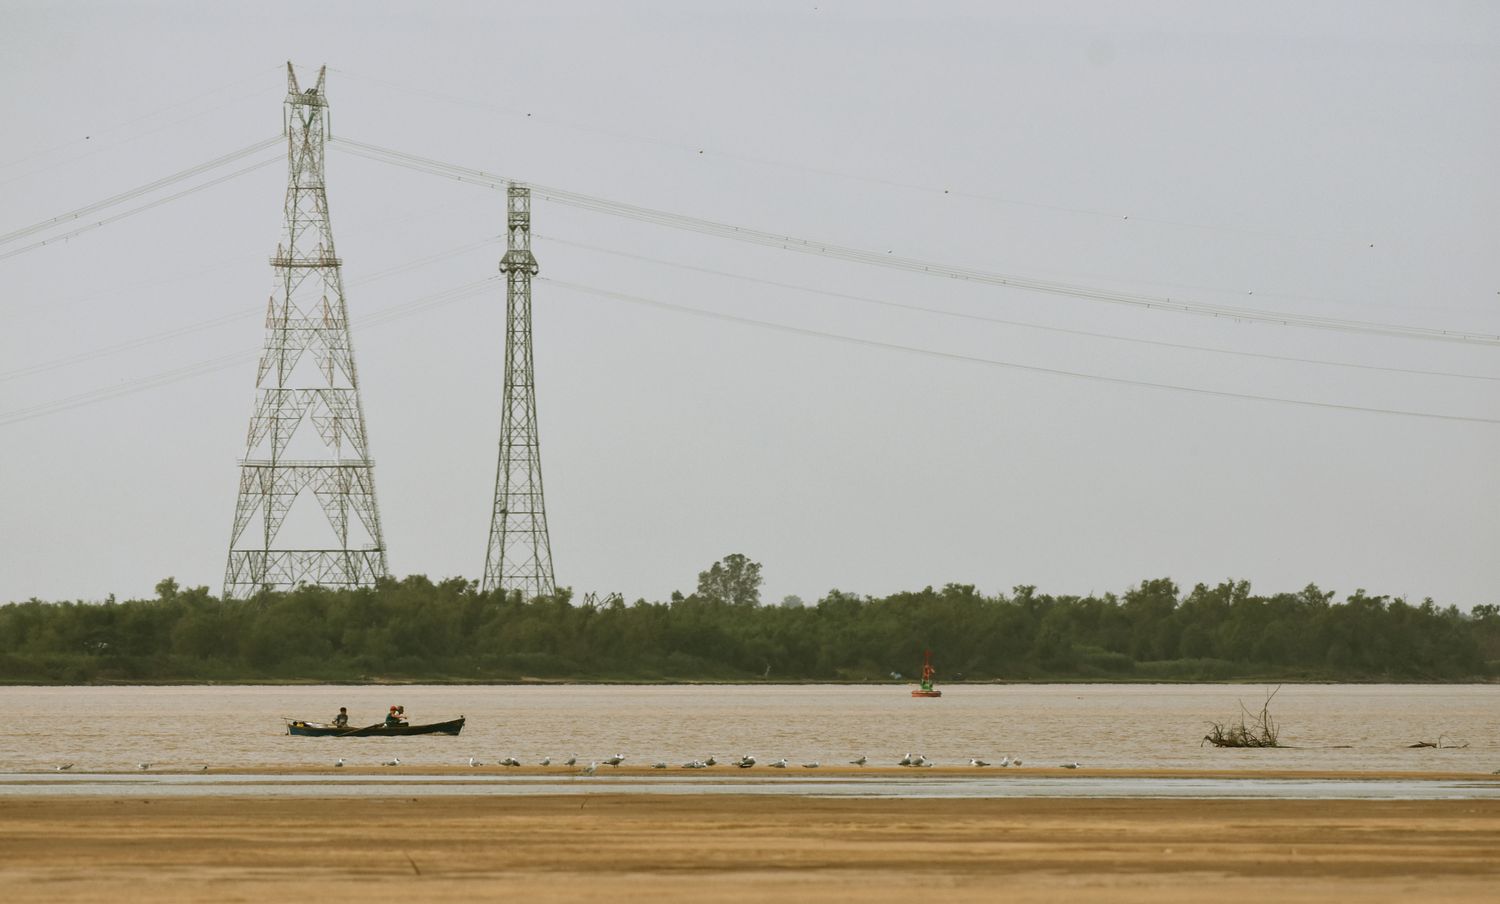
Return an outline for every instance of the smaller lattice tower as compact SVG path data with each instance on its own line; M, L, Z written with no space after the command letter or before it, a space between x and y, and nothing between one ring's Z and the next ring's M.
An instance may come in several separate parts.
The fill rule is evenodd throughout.
M520 591L525 599L554 593L555 586L544 500L536 411L532 334L532 279L540 270L531 250L530 211L530 188L513 182L508 188L508 242L499 270L506 275L507 309L504 379L498 466L490 532L482 590Z
M330 224L324 169L329 115L323 68L314 87L301 90L293 66L288 62L288 94L285 104L288 168L283 239L271 260L276 282L266 310L266 340L256 373L257 399L249 425L246 455L240 466L240 480L225 577L224 596L244 598L265 589L286 590L303 583L335 587L368 587L388 570L340 268Z

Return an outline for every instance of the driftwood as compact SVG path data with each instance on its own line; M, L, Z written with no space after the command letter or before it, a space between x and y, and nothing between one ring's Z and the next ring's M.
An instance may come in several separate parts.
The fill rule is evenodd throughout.
M1424 748L1443 749L1456 749L1467 748L1470 742L1454 743L1444 735L1439 735L1437 742L1425 741L1421 741L1408 745L1408 749Z
M1210 730L1201 743L1209 743L1216 747L1233 748L1279 748L1279 726L1269 712L1270 703L1280 690L1279 686L1268 694L1259 713L1252 713L1240 702L1241 713L1238 723L1210 722Z

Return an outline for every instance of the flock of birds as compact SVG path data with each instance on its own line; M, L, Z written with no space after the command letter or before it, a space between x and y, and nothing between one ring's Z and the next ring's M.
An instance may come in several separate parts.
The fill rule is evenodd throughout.
M969 759L968 765L978 768L997 766L1002 768L1023 765L1021 758L1008 755L993 763L977 757ZM600 766L618 767L626 761L625 754L617 754L602 760L592 761L580 771L584 775L594 776ZM909 752L894 765L911 768L927 768L935 766L936 762L923 755ZM716 757L710 756L705 759L697 759L682 763L679 768L696 770L710 768L720 764ZM745 754L727 764L742 769L748 769L760 764L753 754ZM503 767L520 767L525 764L513 756L505 756L493 764ZM792 764L783 757L765 764L768 768L787 769ZM850 766L863 767L871 763L866 756L862 755L848 762ZM562 761L561 766L575 768L580 762L576 754ZM398 767L403 763L397 756L381 761L381 766ZM803 769L816 769L822 766L821 761L813 760L799 764ZM654 761L649 768L661 770L671 768L667 761ZM481 767L487 764L470 755L466 764L471 767ZM70 771L76 764L69 762L55 766L57 772ZM1070 769L1082 768L1080 762L1061 763L1059 768ZM139 762L136 767L142 771L150 770L156 764L149 762ZM538 766L547 767L553 765L552 757L548 756L538 762ZM346 760L340 756L332 765L336 768L346 767ZM200 764L195 771L206 772L209 766Z
M994 763L977 757L969 759L968 764L975 768L1023 766L1022 758L1007 755ZM600 766L619 767L627 758L623 753L600 760L593 760L581 770L584 775L595 775ZM902 767L923 768L936 766L936 762L921 754L908 753L894 764ZM695 770L710 768L721 764L715 756L681 763L678 768ZM761 762L752 754L745 754L727 764L742 769L753 768ZM498 760L493 764L503 767L520 767L525 764L511 755ZM787 769L793 764L783 757L763 765L770 768ZM855 767L863 767L871 763L865 755L847 762ZM823 765L818 759L800 763L803 769L820 769ZM664 770L672 767L667 761L658 760L649 764L651 769ZM559 763L565 767L577 767L580 761L576 754ZM479 767L490 765L470 755L467 760L468 767ZM385 766L400 766L402 761L394 757L381 763ZM547 767L553 764L551 756L541 758L537 765ZM1060 768L1071 769L1082 768L1079 762L1061 764ZM333 765L340 768L345 766L345 759L339 758Z

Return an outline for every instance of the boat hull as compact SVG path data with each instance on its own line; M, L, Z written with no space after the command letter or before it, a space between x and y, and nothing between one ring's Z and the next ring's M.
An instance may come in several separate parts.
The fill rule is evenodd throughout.
M919 689L911 691L911 696L917 698L936 698L942 696L942 692L936 689L928 690Z
M295 736L328 737L388 737L431 734L458 735L465 724L465 718L461 716L457 719L444 722L419 725L403 725L387 726L383 723L366 727L342 728L322 723L307 722L302 720L292 720L287 722L287 734Z

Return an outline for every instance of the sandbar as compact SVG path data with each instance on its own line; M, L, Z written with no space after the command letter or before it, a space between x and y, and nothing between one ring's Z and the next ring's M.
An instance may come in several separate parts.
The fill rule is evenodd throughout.
M305 798L183 798L19 796L0 800L0 884L10 902L294 900L394 902L489 900L651 902L852 901L1183 902L1212 900L1493 902L1500 875L1500 800L1357 801L1014 798L910 799L678 794L404 797L394 790L356 799L321 800L313 787Z

